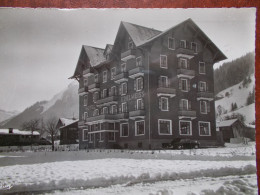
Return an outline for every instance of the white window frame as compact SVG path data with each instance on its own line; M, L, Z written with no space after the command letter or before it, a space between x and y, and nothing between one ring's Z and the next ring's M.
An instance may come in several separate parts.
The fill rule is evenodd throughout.
M168 37L168 49L173 50L175 50L175 39L171 37ZM170 45L170 41L172 41L173 46L171 49Z
M204 81L199 81L199 92L206 92L207 90L207 83ZM204 89L206 90L202 91L204 90L200 90L202 89L201 84L204 85L205 88Z
M180 58L179 59L180 67L181 69L186 69L187 71L188 67L188 59L182 57ZM185 66L184 68L180 65L182 64L181 61L182 61L186 62L185 63L184 62Z
M142 67L142 56L140 56L136 58L136 66L138 67ZM140 65L138 65L138 59L140 59Z
M116 105L112 105L111 108L111 113L113 114L117 114L116 109L117 111L117 106ZM113 112L113 108L115 108L115 112Z
M129 123L121 123L120 126L120 137L129 137ZM127 125L128 127L128 131L127 136L123 136L122 133L122 127L123 125Z
M106 70L104 71L103 72L103 83L106 83L107 81L107 75L108 77L107 72L107 70Z
M201 100L200 103L200 113L203 114L208 114L208 108L207 110L208 102L204 100ZM205 112L202 112L202 103L205 103Z
M160 98L161 104L161 111L169 111L169 98L167 97L162 97ZM163 99L165 99L167 103L167 109L163 109Z
M180 40L180 42L184 42L184 47L180 47L183 48L187 48L187 41L185 40ZM181 43L180 44L181 46Z
M89 136L89 140L88 138L89 142L89 143L93 143L92 137L92 135L94 139L94 135L92 134L88 134Z
M93 111L93 116L99 116L99 110L98 109L96 109ZM95 113L96 113L96 114ZM95 114L95 115L94 115Z
M95 104L98 98L98 94L99 96L98 92L94 92L93 97L93 101ZM95 97L96 95L96 99Z
M189 103L188 99L181 99L181 101L184 101L188 103L186 104L187 106L186 110L190 109L189 108ZM182 108L183 108L183 107L182 106Z
M192 122L187 120L179 120L179 134L181 135L192 136ZM181 122L189 122L190 124L190 134L181 134Z
M160 76L160 78L161 86L159 87L164 87L168 88L169 86L168 76ZM162 83L163 79L161 78L166 78L166 86L163 86L163 81Z
M108 135L108 142L115 142L116 141L115 132L110 132L108 133L113 133L114 136L112 137L115 139L111 140L110 140Z
M172 120L166 119L158 119L158 134L161 135L172 135ZM169 134L165 133L161 133L160 130L160 121L169 121L170 123L170 130Z
M109 95L114 96L115 96L117 92L116 91L116 86L112 86L111 89L111 94ZM114 94L113 92L114 90Z
M99 142L104 142L104 139L102 139L102 132L100 132L99 135Z
M199 65L199 74L206 74L206 67L205 62L201 62L200 60ZM200 69L201 63L204 67L204 71L201 71L201 67Z
M85 138L84 134L85 136L85 131L89 132L88 131L88 129L83 129L82 132L82 141L88 141L88 135L87 133L87 137L86 135L87 139L83 139Z
M135 121L135 136L141 136L145 135L145 121L143 120L138 120L140 121ZM142 134L137 134L137 123L139 123L140 122L144 122L144 133Z
M97 74L95 74L94 78L94 82L97 83L99 82L99 75Z
M168 55L160 55L160 68L168 69L167 56ZM166 58L166 66L161 66L163 65L162 62L162 58L166 57L164 58Z
M125 82L124 81L121 85L121 96L124 95L128 94L127 93L127 83ZM125 94L123 88L124 90L124 88L123 85L126 85L126 91Z
M197 53L198 51L198 44L195 42L191 42L190 45L191 50L192 48L192 44L195 44L196 45L195 49L196 48L194 51L194 53Z
M102 94L103 98L106 98L107 96L107 89L105 89L107 88L103 89Z
M138 85L138 80L141 80L141 82L143 82L143 78L142 77L139 77L136 79L136 91L141 91L142 90L142 85L140 86ZM140 87L140 88L139 88Z
M200 136L211 136L211 127L209 126L211 126L210 122L203 121L199 121L198 123L199 135ZM201 132L200 129L200 123L207 123L209 127L209 135L201 135L200 132Z
M124 113L123 108L124 106L122 105L126 105L126 111L124 112L127 112L127 102L122 102L121 105L121 112Z
M88 117L88 112L84 112L84 122Z
M136 102L136 110L141 110L142 109L143 99L141 98L139 99L137 99ZM141 104L138 103L139 101L140 103ZM139 106L138 107L138 105L139 105Z
M113 67L111 70L111 80L114 80L116 75L116 67Z
M124 72L126 72L126 63L122 63L124 64L121 64L121 70L122 74Z
M181 91L186 92L188 92L188 79L182 78L181 79ZM182 81L185 81L186 83L186 89L187 90L183 89L183 85Z
M84 95L83 98L83 105L86 106L88 105L88 95Z
M103 111L103 115L108 114L108 107L103 107L102 110ZM105 114L105 109L107 112Z

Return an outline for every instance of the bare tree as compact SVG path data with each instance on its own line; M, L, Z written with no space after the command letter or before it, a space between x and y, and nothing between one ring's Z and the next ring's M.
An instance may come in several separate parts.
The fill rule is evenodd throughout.
M51 118L47 119L44 123L44 129L51 138L52 147L52 151L54 151L54 143L55 139L58 135L59 129L55 126L57 126L57 121L58 121L57 119L53 117L54 118Z
M41 129L41 119L32 119L29 121L27 121L22 124L22 129L24 130L31 131L31 144L33 144L33 135L35 131L40 131Z

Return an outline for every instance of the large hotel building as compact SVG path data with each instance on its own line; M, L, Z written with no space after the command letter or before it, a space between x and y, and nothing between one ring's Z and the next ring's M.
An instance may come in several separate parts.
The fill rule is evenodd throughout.
M79 145L81 149L88 148L118 148L141 149L159 149L170 143L175 138L198 140L202 146L212 146L217 144L214 98L213 64L227 58L192 20L189 19L163 32L153 29L125 22L121 22L113 45L107 44L104 49L83 45L74 74L71 78L78 80L79 84L79 120L78 124L79 130Z

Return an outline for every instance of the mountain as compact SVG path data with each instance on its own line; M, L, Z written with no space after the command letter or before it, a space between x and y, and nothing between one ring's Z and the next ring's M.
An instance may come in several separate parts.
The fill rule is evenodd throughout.
M6 120L0 123L0 127L3 128L13 127L14 128L21 128L22 124L27 121L38 118L47 119L51 117L61 118L59 117L70 118L74 117L78 118L79 111L78 106L79 105L78 100L78 83L75 81L68 85L68 87L57 94L51 99L48 101L43 101L37 102L31 106L27 108L22 112L19 114L8 120Z
M245 77L248 79L245 79L239 83L228 88L220 92L216 95L217 99L215 102L216 114L217 120L224 120L231 117L233 115L239 115L237 114L243 115L246 124L254 123L255 121L255 108L254 97L253 100L249 102L250 94L254 94L251 96L254 96L255 80L254 74L249 75L251 76Z
M0 122L4 121L13 117L18 114L19 114L19 111L9 111L1 110L0 108Z

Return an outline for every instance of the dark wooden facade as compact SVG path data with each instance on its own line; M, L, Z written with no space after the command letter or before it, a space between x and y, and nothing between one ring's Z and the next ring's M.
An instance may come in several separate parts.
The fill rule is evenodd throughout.
M114 46L108 45L105 50L87 46L83 46L73 78L79 80L79 100L80 104L79 115L79 140L80 148L117 148L150 149L160 148L164 145L171 142L174 138L187 138L199 140L203 146L216 145L216 131L214 97L213 64L226 58L193 21L190 19L166 31L162 32L128 23L122 22L119 28Z
M58 123L57 122L56 128L58 128L60 132L60 145L74 144L78 144L80 142L78 141L79 137L78 120L74 119L59 118Z

